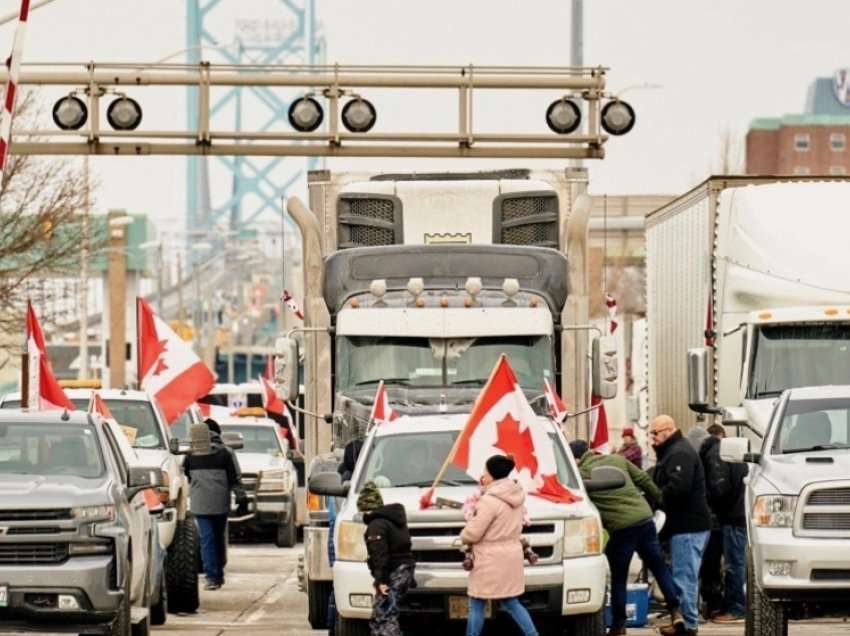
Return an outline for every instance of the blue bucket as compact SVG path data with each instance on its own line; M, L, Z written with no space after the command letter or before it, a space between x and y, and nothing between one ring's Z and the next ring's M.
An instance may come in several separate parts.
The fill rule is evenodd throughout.
M642 583L632 584L627 586L626 612L626 627L641 627L645 625L648 617L649 599L650 590L648 584ZM609 595L605 610L605 619L607 628L611 626L612 618Z

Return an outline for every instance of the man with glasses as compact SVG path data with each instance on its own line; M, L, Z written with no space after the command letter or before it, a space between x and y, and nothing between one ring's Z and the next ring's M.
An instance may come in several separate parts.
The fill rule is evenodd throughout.
M698 601L700 564L711 526L711 517L707 502L705 476L701 460L693 447L677 428L673 419L667 415L659 415L650 423L650 435L657 457L657 464L652 477L663 495L663 509L666 515L666 519L661 538L669 540L673 579L679 593L684 625L664 626L660 630L663 635L683 634L689 636L697 634L699 622Z

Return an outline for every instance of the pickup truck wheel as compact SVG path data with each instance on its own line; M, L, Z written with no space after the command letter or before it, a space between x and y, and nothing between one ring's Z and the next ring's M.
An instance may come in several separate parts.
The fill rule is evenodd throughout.
M336 636L369 636L370 632L368 620L347 619L337 614L336 619L335 632Z
M308 581L307 587L308 603L308 621L313 629L324 630L329 628L328 621L328 615L329 599L332 588L332 583L328 581Z
M278 548L287 548L295 546L297 542L297 532L294 515L294 508L291 508L287 523L278 525L276 529L276 539L275 543Z
M168 550L166 561L167 596L169 600L168 610L173 613L194 613L199 607L198 572L198 559L199 541L197 528L192 514L188 514L184 520L178 521L173 541Z
M747 549L746 572L746 589L745 626L745 636L755 636L754 628L754 624L757 620L756 613L757 609L754 602L755 582L752 555L750 549Z
M604 609L591 614L585 614L567 617L565 621L568 636L597 636L605 633Z
M168 600L166 575L165 566L160 573L159 592L158 597L155 602L151 605L150 612L150 619L151 625L157 626L165 624L167 620Z
M748 604L752 605L751 621L749 621L746 630L750 634L749 622L752 623L751 636L788 636L788 615L786 609L781 602L770 601L754 581L755 576L749 575L747 592L748 596ZM752 572L752 567L747 571Z

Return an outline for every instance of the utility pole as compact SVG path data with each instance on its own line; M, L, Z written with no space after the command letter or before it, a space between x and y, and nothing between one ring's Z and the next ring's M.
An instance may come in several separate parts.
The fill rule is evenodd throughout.
M109 383L111 388L124 388L126 381L126 293L127 273L126 250L127 241L126 236L127 214L122 211L111 211L108 216L108 265L107 270L109 305Z
M80 272L80 301L79 366L78 377L83 380L89 377L88 325L88 258L90 199L90 161L87 155L84 160L85 195L82 223L82 238Z
M571 8L571 35L570 66L575 67L582 67L584 64L583 48L584 44L584 25L583 0L572 0ZM580 158L572 159L571 165L579 167L584 164ZM578 101L577 104L584 120L585 110L583 101Z

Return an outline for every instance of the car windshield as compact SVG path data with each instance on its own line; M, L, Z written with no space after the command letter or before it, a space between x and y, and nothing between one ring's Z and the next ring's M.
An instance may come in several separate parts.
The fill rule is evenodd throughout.
M134 448L141 449L162 449L166 447L152 404L148 401L140 400L106 399L104 401L115 419L121 426L135 430L135 436L130 438ZM72 401L77 408L83 410L87 409L89 401L86 397L85 399L73 399Z
M243 437L244 447L236 452L243 453L275 453L282 452L282 448L277 433L274 428L266 426L255 426L239 424L240 425L221 425L222 433L240 433Z
M773 452L780 454L850 448L850 397L846 398L788 400L773 441Z
M412 387L480 387L485 384L500 355L505 352L522 388L539 389L544 377L552 377L552 349L551 338L547 336L520 336L440 339L436 338L400 337L345 336L338 339L338 385L341 391L377 385L381 379L386 383Z
M790 324L761 326L756 332L751 364L751 374L747 397L755 399L780 395L784 389L815 386L850 384L850 325L838 323L819 324Z
M388 481L391 487L403 487L408 486L427 487L431 485L454 444L459 432L455 431L415 433L377 437L369 451L358 484L358 490L366 481L378 479L380 483ZM578 489L578 482L557 436L552 434L559 479L565 486ZM476 480L459 468L450 464L441 483L449 486L477 484Z
M93 479L103 475L104 466L95 430L91 425L73 426L69 425L2 423L0 427L0 474L18 474L48 476L70 476Z

